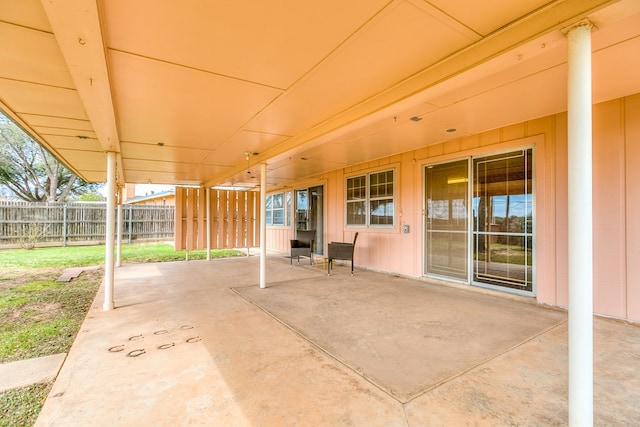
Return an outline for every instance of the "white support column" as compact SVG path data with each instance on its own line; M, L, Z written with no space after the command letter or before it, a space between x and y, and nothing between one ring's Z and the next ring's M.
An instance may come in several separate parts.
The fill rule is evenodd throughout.
M187 219L185 229L186 236L185 237L185 261L189 261L189 249L191 246L192 236L191 236L193 224L192 223L192 216L190 216L190 210L193 209L190 202L190 192L194 190L191 188L186 188L185 191L186 201L185 206L185 210L184 214Z
M116 243L116 259L115 266L119 268L122 264L122 241L123 219L123 208L122 204L123 198L123 188L119 188L118 191L117 219L117 227L116 234L117 232Z
M593 426L593 266L592 179L592 132L591 63L591 24L581 23L567 32L568 40L568 262L569 298L568 318L569 340L569 426Z
M260 186L260 288L266 288L266 179L267 167L266 163L261 163Z
M105 245L105 269L104 288L105 290L103 308L105 310L110 310L114 309L114 249L115 205L116 177L116 152L107 152L107 195Z
M210 202L211 188L207 187L205 192L206 202L206 259L207 261L211 260L211 223L210 206Z

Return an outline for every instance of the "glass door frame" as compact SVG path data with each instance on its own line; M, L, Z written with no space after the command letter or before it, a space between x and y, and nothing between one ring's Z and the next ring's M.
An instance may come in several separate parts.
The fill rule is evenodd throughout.
M320 184L303 187L293 189L292 195L293 201L292 205L293 213L293 220L291 225L293 229L294 238L298 230L302 230L304 228L299 228L299 224L305 222L305 229L314 229L309 227L311 202L310 191L315 188L322 187L322 209L317 213L321 215L321 227L320 231L316 226L316 244L313 253L320 256L324 255L324 241L326 226L326 211L327 207L326 200L326 187L325 183L318 183ZM302 221L298 207L298 192L307 192L307 205L304 210L305 212L304 221Z
M479 287L509 293L526 296L536 296L536 259L537 255L536 246L536 225L537 221L536 210L536 151L534 145L526 145L498 151L479 154L470 157L472 164L472 171L471 173L472 185L475 181L475 171L473 167L473 160L496 156L505 155L519 151L526 151L531 150L531 187L530 191L531 197L531 218L532 222L531 231L531 290L526 290L480 282L473 280L475 264L475 248L471 248L470 270L471 278L471 285ZM473 222L471 225L471 237L474 237ZM473 205L473 187L471 197Z
M525 296L535 296L537 287L536 260L537 256L536 241L537 216L536 211L536 154L535 145L528 144L498 151L480 153L439 161L422 164L422 196L423 200L422 215L422 275L425 277L489 289ZM521 150L525 151L531 149L531 212L532 223L531 238L532 242L531 259L531 276L532 286L531 291L524 290L474 281L475 256L474 237L473 196L475 178L473 164L474 159L497 156ZM466 280L440 275L427 273L427 228L426 223L427 217L427 167L434 166L461 161L465 159L468 163L467 216L467 257L468 263Z
M473 257L472 248L472 215L471 197L472 191L472 176L471 171L472 165L471 156L467 156L438 162L424 164L422 171L422 193L423 197L422 220L423 233L422 244L423 247L422 252L422 272L423 276L436 279L444 280L455 283L467 284L471 284L470 279L472 276ZM427 202L427 170L431 167L460 162L466 160L467 164L466 215L467 215L466 234L466 241L467 275L466 279L462 279L438 274L427 273L427 255L428 251L427 242Z

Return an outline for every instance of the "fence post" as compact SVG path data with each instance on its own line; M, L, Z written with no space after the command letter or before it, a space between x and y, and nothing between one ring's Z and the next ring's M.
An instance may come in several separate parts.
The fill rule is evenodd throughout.
M117 205L117 213L116 218L117 216L116 237L116 261L115 266L119 268L122 264L122 239L123 217L123 207L121 202ZM120 192L119 199L121 200L121 190L118 191Z
M129 216L128 220L129 224L129 230L128 243L131 244L132 242L132 222L133 214L132 210L133 208L133 204L129 204Z
M62 239L63 247L66 247L67 239L67 205L66 202L63 206L63 214L62 235Z

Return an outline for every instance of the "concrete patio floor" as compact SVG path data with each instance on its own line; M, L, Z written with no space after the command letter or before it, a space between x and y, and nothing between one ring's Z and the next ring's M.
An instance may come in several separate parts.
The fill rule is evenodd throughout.
M99 292L38 419L37 426L102 425L323 426L567 425L567 313L535 305L517 297L467 290L361 270L351 277L347 266L338 266L329 278L325 270L302 263L293 266L280 254L270 254L267 263L267 289L257 288L259 257L152 264L129 265L116 269L115 311L102 311L102 290ZM639 326L606 319L596 319L594 335L595 425L638 425L640 418L640 334Z

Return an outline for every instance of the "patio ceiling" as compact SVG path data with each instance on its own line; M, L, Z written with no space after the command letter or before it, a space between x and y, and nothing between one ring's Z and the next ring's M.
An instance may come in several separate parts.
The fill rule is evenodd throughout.
M106 181L106 151L116 151L118 182L190 185L258 185L259 163L268 162L268 188L284 187L324 172L566 110L566 41L562 30L584 18L593 22L594 103L640 92L640 3L636 0L484 0L359 0L316 2L288 1L194 1L187 3L152 0L3 0L0 17L0 108L86 181Z

